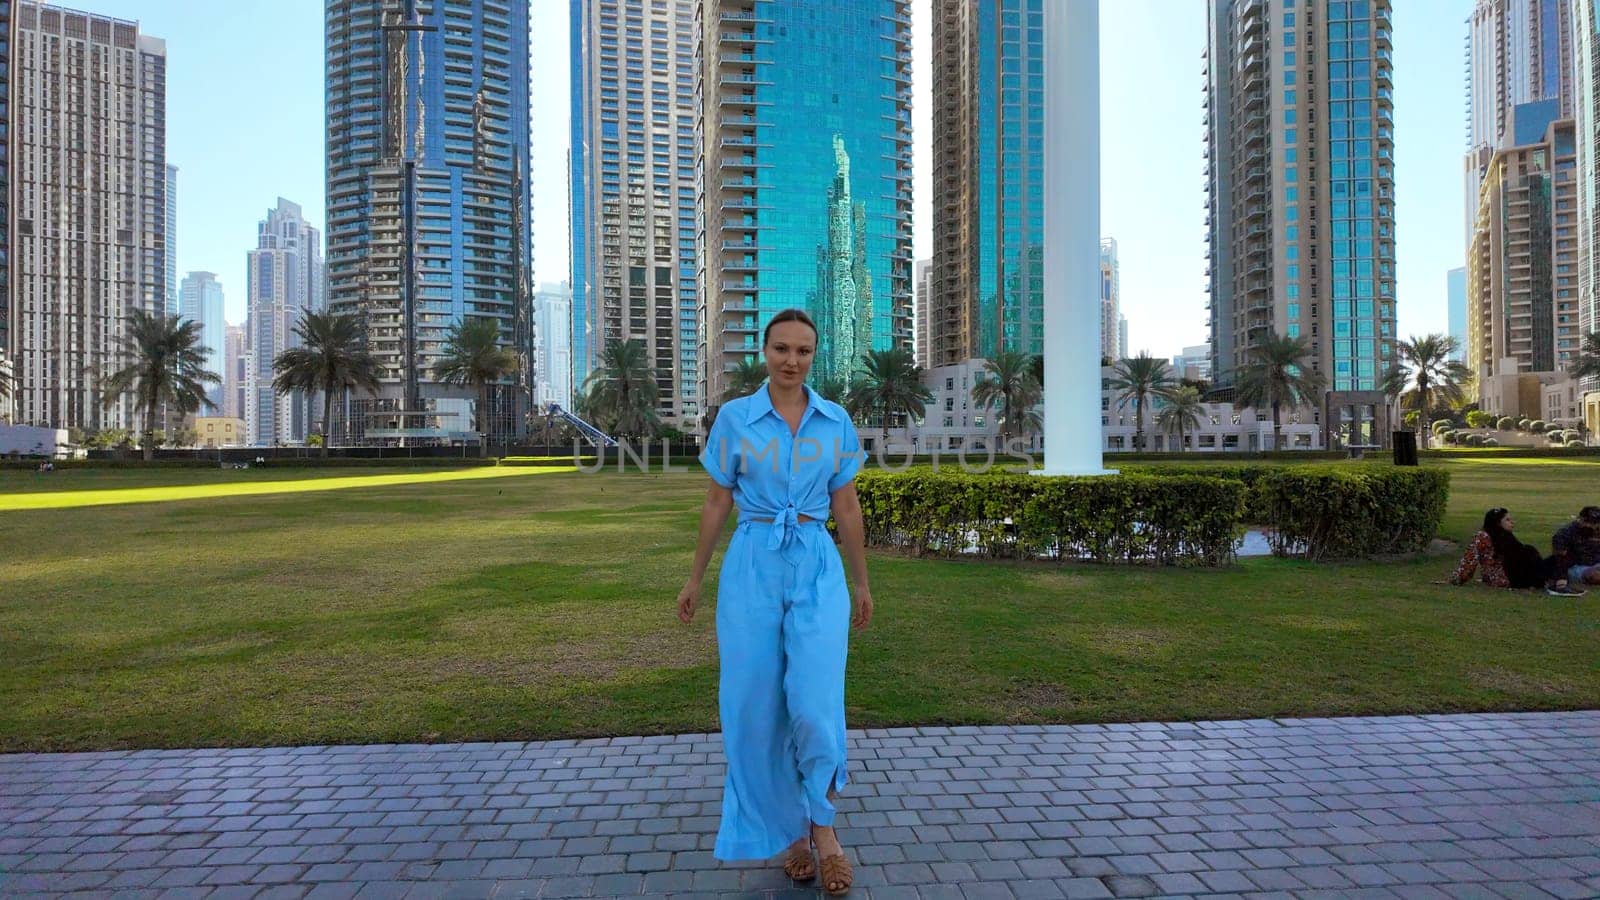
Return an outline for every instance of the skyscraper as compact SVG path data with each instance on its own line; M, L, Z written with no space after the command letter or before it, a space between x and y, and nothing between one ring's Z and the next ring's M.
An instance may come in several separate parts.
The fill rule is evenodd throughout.
M1448 334L1457 340L1458 351L1451 357L1458 361L1465 361L1468 345L1467 320L1467 268L1461 267L1447 270L1447 316Z
M226 325L225 332L224 370L218 374L223 374L224 382L223 415L230 418L244 419L247 405L248 373L249 354L247 329L243 326Z
M573 328L572 295L570 285L563 283L542 283L534 299L537 371L536 384L536 402L541 408L550 403L558 403L564 408L571 408L573 403L572 346L571 336Z
M1043 353L1043 332L1043 0L937 0L933 12L933 68L934 264L930 310L931 365L949 365L974 357L991 358L1000 350ZM1104 333L1114 341L1115 319Z
M698 292L696 267L694 86L696 33L692 0L571 0L572 80L571 87L572 135L571 179L573 270L572 308L575 366L580 385L610 342L632 340L642 341L660 388L658 411L664 422L691 428L699 415Z
M930 316L929 307L931 288L932 259L924 259L916 261L915 270L915 310L914 315L915 349L917 365L922 368L930 368L929 358L931 350L929 327Z
M1210 327L1214 374L1219 384L1230 384L1254 347L1271 334L1306 337L1330 390L1373 390L1395 358L1395 274L1391 0L1211 0L1206 65Z
M166 166L164 188L164 211L165 233L163 264L165 295L165 311L168 316L180 315L180 300L177 276L177 190L178 168L170 164Z
M383 443L403 438L438 441L473 428L466 411L477 391L439 383L432 375L451 326L473 316L500 321L503 344L520 358L518 382L492 386L487 420L492 440L515 436L532 397L526 386L532 369L531 202L529 187L529 0L328 0L326 8L328 307L363 316L370 350L385 370L377 399L356 398L335 417L350 420L349 440Z
M1116 240L1112 238L1103 238L1100 245L1100 276L1101 332L1101 357L1113 360L1122 359L1126 353L1122 336L1122 321L1120 309L1120 279Z
M247 297L248 301L247 335L249 362L245 407L246 439L253 446L303 443L312 428L309 396L277 394L273 387L273 363L280 353L299 344L293 330L307 311L320 312L324 306L324 273L320 231L306 222L300 206L281 197L258 226L258 246L248 253Z
M9 328L14 367L16 420L24 424L92 429L140 427L131 397L103 406L100 384L121 365L127 317L137 308L159 316L166 306L165 239L165 99L166 57L164 41L141 34L136 23L24 0L13 4L16 40L11 49L11 120L30 124L11 133L12 260Z
M1600 0L1571 0L1575 85L1577 216L1577 283L1580 332L1586 335L1600 330ZM1585 379L1584 388L1591 390L1600 389L1600 378Z
M1578 323L1576 215L1576 158L1573 121L1565 119L1545 123L1544 135L1538 142L1497 151L1491 158L1479 191L1478 217L1467 265L1468 361L1481 386L1491 376L1521 372L1548 372L1566 368L1581 345ZM1541 107L1531 104L1516 107L1518 117Z
M721 403L726 371L759 354L762 329L772 314L786 307L807 307L821 330L813 380L849 377L866 350L911 346L912 301L911 212L911 73L909 0L697 0L697 20L704 26L696 91L701 119L697 254L703 326L699 351L703 382L697 393L709 404Z
M1463 163L1466 241L1470 245L1476 221L1480 187L1492 154L1508 147L1535 143L1542 135L1542 129L1515 135L1512 130L1513 109L1523 104L1536 103L1544 105L1537 117L1549 122L1574 116L1572 0L1477 0L1469 19L1466 45L1467 93L1467 152Z
M11 3L0 3L0 372L7 376L11 375L10 362L12 354L10 321L12 305L11 264L12 235L11 222L11 151L12 136L11 125L12 89L15 83L11 62L13 49L16 44L16 20Z
M201 326L201 343L209 352L208 369L225 375L225 345L227 324L224 317L224 292L214 273L201 271L189 272L182 282L178 314L185 319L199 322ZM220 411L223 404L225 388L220 384L209 387L208 396Z

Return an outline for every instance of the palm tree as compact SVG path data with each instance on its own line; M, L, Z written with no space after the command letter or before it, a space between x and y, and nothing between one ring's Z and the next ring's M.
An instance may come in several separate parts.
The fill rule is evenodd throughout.
M768 374L764 363L757 357L746 357L732 370L726 373L728 385L723 394L723 403L752 394L764 384Z
M1569 373L1574 379L1600 378L1600 331L1593 331L1585 336L1584 343L1577 357L1573 360ZM4 388L0 388L2 394Z
M381 368L375 359L367 352L360 319L352 314L320 313L307 311L293 329L300 345L280 353L273 361L273 387L280 395L298 391L308 396L318 391L322 391L323 403L321 456L327 457L331 443L331 411L335 396L359 387L372 394L378 391Z
M605 422L615 435L627 437L639 437L653 432L659 423L656 407L659 390L656 372L649 364L645 345L636 338L625 341L612 341L601 354L600 366L592 371L585 383L584 409L586 416Z
M476 426L480 439L480 456L485 455L489 428L488 387L514 374L520 369L516 354L500 345L500 320L486 317L472 317L453 324L447 333L442 357L434 366L433 373L435 378L449 385L473 388L476 392Z
M1115 364L1109 386L1122 394L1118 402L1119 410L1131 402L1134 406L1136 422L1135 449L1144 450L1145 410L1152 399L1169 397L1175 384L1170 369L1170 365L1166 360L1150 356L1147 352L1141 352L1138 356L1122 359Z
M820 379L814 387L815 392L823 398L841 405L846 405L849 386L846 380L840 377L835 376Z
M868 351L862 358L864 368L849 396L859 414L880 414L883 433L883 446L887 446L890 421L897 415L904 414L915 419L925 415L926 404L932 400L932 394L922 382L922 370L916 364L912 351L902 348Z
M136 411L142 416L144 427L142 446L144 460L154 459L156 419L162 406L166 405L183 414L216 407L206 396L206 385L222 383L221 376L204 368L207 356L207 349L200 345L201 325L193 320L155 316L144 310L134 310L128 318L123 348L123 367L109 376L102 386L104 406L110 408L129 392L134 394Z
M987 409L999 406L1001 411L1002 439L1007 440L1018 435L1038 419L1032 408L1042 400L1042 389L1032 372L1034 357L1021 352L1003 351L986 362L984 372L972 387L971 396L976 408Z
M1393 364L1384 374L1378 384L1378 388L1385 396L1389 413L1388 417L1392 431L1400 427L1403 420L1408 373L1400 364Z
M1271 408L1274 432L1273 449L1282 449L1281 410L1285 405L1292 408L1314 405L1326 382L1322 374L1311 369L1312 351L1307 337L1270 334L1264 341L1250 349L1249 361L1237 371L1237 402L1254 409Z
M1452 336L1435 333L1420 338L1415 336L1397 344L1397 352L1402 364L1409 373L1410 388L1405 395L1419 412L1419 426L1421 447L1426 450L1431 432L1430 417L1433 408L1437 402L1456 404L1464 400L1466 384L1470 382L1471 372L1468 366L1452 358L1459 348L1459 342Z
M1185 436L1198 430L1204 409L1200 391L1192 386L1182 386L1168 395L1166 404L1157 415L1156 424L1168 434L1176 434L1179 442L1178 447L1179 452L1183 451L1186 445Z

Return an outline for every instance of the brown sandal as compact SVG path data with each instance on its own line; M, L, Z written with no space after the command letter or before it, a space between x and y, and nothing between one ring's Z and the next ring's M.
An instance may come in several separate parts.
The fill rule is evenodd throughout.
M809 844L804 849L793 847L787 852L782 868L785 874L795 882L809 882L816 877L817 871L812 851Z
M821 859L822 888L831 896L840 896L848 893L853 883L853 872L851 864L845 855L841 853Z

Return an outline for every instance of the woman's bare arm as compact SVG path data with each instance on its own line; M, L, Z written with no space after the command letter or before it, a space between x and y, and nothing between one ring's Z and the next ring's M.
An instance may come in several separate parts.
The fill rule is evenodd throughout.
M678 597L678 614L681 621L687 623L692 620L698 601L704 574L733 506L732 490L713 482L709 488L701 511L696 549L689 578Z
M859 629L869 626L873 612L873 601L869 584L864 543L864 524L858 496L853 481L831 493L831 511L837 527L841 548L851 575L856 608L852 623Z

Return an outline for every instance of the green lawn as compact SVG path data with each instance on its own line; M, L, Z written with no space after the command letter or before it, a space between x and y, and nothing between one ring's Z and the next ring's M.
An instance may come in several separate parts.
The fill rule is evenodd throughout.
M716 729L716 660L712 609L685 628L672 617L673 598L687 571L703 478L695 473L595 475L528 468L447 480L436 470L110 470L0 474L0 750L534 738ZM852 646L848 703L851 725L1177 719L1600 707L1600 591L1580 600L1430 584L1450 570L1454 558L1334 565L1251 559L1223 572L916 560L876 554L870 559L879 618ZM1600 462L1464 459L1445 463L1455 480L1445 537L1467 538L1488 505L1510 506L1526 539L1547 547L1549 532L1584 502L1600 502ZM78 507L78 500L136 499L106 491L199 487L206 497Z

